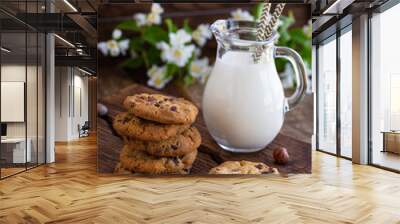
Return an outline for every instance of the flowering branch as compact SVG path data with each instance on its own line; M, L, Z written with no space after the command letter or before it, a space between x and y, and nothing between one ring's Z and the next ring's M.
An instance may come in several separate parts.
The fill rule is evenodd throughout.
M182 28L178 28L170 18L162 20L162 14L164 10L159 4L153 3L149 14L141 13L134 14L132 20L121 22L114 31L111 40L98 43L98 49L106 56L116 57L121 55L125 56L128 51L131 57L124 62L123 66L130 69L135 69L142 66L146 67L149 79L147 84L155 88L160 89L173 79L178 78L184 80L186 84L190 84L195 80L204 83L210 72L210 68L207 58L199 59L201 53L201 49L212 36L208 24L200 24L193 32L186 19ZM123 38L123 30L125 35L133 32L134 36L127 38ZM160 25L164 22L167 31Z

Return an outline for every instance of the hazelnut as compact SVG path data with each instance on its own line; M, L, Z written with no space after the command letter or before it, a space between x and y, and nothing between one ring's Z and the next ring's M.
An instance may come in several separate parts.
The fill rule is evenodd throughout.
M98 103L97 104L97 112L99 116L103 116L107 115L108 111L108 109L104 104Z
M281 164L287 164L290 158L288 152L286 148L282 147L277 147L279 148L274 149L273 153L273 157L276 163Z

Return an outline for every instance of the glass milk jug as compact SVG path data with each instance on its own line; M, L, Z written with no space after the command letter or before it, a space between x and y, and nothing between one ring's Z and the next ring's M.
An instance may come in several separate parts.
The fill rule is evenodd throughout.
M216 61L204 91L202 106L204 119L210 134L221 147L227 151L244 153L258 151L264 149L279 133L283 123L285 113L297 105L305 94L307 82L305 67L300 55L290 48L274 46L275 34L266 41L256 41L256 22L228 20L219 20L212 24L211 29L218 43ZM284 91L275 66L275 58L285 58L293 65L296 82L296 89L291 97L285 98ZM261 58L256 62L253 57L256 51L262 50Z

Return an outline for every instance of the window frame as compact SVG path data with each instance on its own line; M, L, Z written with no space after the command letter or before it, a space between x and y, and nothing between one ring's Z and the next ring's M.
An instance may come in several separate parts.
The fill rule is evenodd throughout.
M347 24L340 28L338 26L336 32L325 38L319 41L315 44L316 46L315 61L316 67L315 71L316 71L316 124L316 151L322 152L331 155L349 160L352 160L352 158L342 155L341 151L341 121L340 114L341 110L340 106L341 102L340 92L341 80L340 50L341 36L347 33L352 31L352 23L348 21L348 16L342 19L347 21L343 22ZM320 91L319 80L320 75L319 56L319 49L321 44L330 42L331 41L336 41L336 94L336 152L332 153L320 148L319 139L319 106L320 105L319 98ZM341 23L341 20L337 21Z

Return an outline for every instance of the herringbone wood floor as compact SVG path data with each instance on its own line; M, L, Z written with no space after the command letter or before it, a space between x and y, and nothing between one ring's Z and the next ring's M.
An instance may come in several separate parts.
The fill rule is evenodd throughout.
M302 223L400 223L400 175L366 166L353 165L348 161L317 152L313 152L313 175L297 175L286 178L274 176L253 178L154 178L98 175L95 168L96 154L95 138L87 138L81 141L57 145L57 163L43 166L19 175L0 181L0 223L152 223Z

